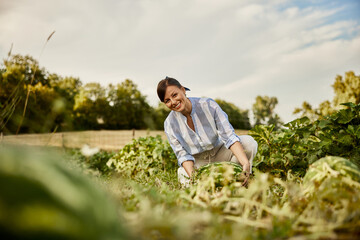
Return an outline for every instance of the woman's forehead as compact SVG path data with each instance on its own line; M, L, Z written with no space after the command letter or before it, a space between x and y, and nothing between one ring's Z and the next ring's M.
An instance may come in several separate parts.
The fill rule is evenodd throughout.
M169 85L171 86L167 86L165 93L165 98L168 97L169 97L175 92L180 91L182 90L177 87L178 86Z

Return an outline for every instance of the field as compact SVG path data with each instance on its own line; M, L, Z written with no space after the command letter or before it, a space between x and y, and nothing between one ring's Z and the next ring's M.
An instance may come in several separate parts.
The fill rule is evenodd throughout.
M92 149L57 148L50 152L44 147L9 146L4 140L0 146L0 187L6 194L0 196L0 231L5 238L14 239L237 239L357 239L360 233L360 104L346 104L347 108L339 111L321 120L311 121L306 118L297 119L276 131L273 125L257 125L247 133L258 141L259 146L253 169L254 173L247 188L242 185L241 167L228 164L210 165L198 170L188 187L182 186L177 182L177 160L164 136L150 136L135 138L123 147L115 151L99 151ZM91 135L100 136L99 132L83 132L84 138L78 146L87 143L95 147L94 142L87 142ZM101 148L105 149L111 144L107 143Z

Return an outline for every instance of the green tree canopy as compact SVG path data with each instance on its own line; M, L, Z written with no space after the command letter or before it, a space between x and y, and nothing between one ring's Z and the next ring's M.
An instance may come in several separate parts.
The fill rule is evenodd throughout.
M219 99L215 99L215 100L219 105L222 109L228 115L229 121L235 129L250 129L251 127L250 121L248 115L248 110L242 110L240 109L232 103Z
M8 60L4 60L0 67L0 131L7 133L15 133L19 127L20 132L46 132L54 130L64 117L64 110L66 106L63 102L61 94L52 88L49 78L49 74L44 68L40 68L36 60L29 56L11 55ZM27 106L23 121L22 118L25 107Z
M80 88L78 93L74 97L74 108L73 106L74 114L74 122L75 128L80 130L93 129L99 129L103 127L105 117L110 108L105 89L98 83L88 83Z
M154 122L152 116L152 109L147 102L145 96L137 89L137 85L132 81L127 78L125 81L115 86L109 84L109 101L112 107L106 120L107 124L112 128L121 129L139 129L154 128Z
M164 130L164 122L170 112L170 110L164 103L160 102L159 102L158 106L154 110L153 112L154 116L153 116L155 124L155 128L160 130Z
M345 77L343 80L343 77L339 75L337 76L333 85L332 86L334 90L335 94L333 101L333 106L336 108L345 108L339 104L347 102L352 102L356 104L360 104L360 75L356 76L354 72L350 71L345 73Z
M10 55L0 66L0 130L7 134L16 133L19 126L20 133L36 133L53 131L99 129L153 129L157 127L156 120L156 111L146 102L146 98L138 89L136 84L128 79L119 84L103 87L98 83L88 83L83 86L81 81L77 78L61 76L47 71L39 66L38 62L30 56Z
M278 102L277 98L275 97L261 96L257 96L252 108L254 116L255 124L255 125L260 124L271 124L275 125L275 128L278 128L282 123L279 116L274 111L275 108Z

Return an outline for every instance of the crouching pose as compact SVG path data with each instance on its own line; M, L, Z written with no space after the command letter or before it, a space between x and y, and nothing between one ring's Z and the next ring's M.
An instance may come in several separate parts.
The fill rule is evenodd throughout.
M210 98L197 98L193 97L187 98L186 93L189 89L181 85L176 79L167 77L158 83L157 92L159 98L171 111L164 123L164 129L170 144L177 158L179 167L178 172L178 179L183 184L187 184L193 173L194 169L213 162L220 162L229 161L241 164L246 177L242 185L247 185L248 177L252 170L252 163L257 151L257 143L251 136L247 135L237 136L225 113L215 101Z

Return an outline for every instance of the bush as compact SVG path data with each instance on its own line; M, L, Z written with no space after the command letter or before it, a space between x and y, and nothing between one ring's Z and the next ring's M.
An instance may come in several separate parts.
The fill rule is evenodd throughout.
M145 184L150 184L156 181L166 182L173 181L177 181L177 177L176 173L177 169L177 159L172 149L167 141L163 141L160 136L154 137L150 136L145 138L134 139L132 143L128 144L115 155L107 162L107 166L117 172L124 176Z
M329 155L347 158L355 164L360 166L360 149L359 145L360 139L360 104L346 103L347 109L342 109L323 119L312 122L306 117L295 120L285 125L286 128L275 131L273 126L258 125L248 132L253 136L258 143L258 153L253 166L264 172L269 172L285 178L289 171L300 176L304 176L309 165L318 159Z
M106 164L110 158L112 158L115 154L114 152L100 151L90 156L84 156L81 151L82 150L76 149L68 149L70 150L66 150L66 152L70 161L75 164L82 169L83 169L84 172L89 173L92 175L103 176L108 176L111 172L111 170Z

